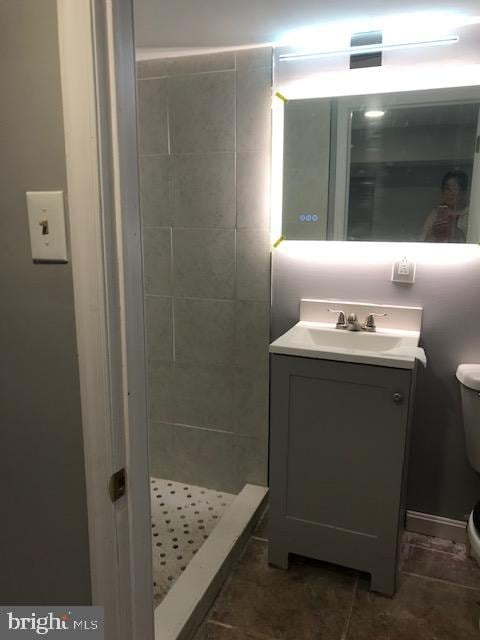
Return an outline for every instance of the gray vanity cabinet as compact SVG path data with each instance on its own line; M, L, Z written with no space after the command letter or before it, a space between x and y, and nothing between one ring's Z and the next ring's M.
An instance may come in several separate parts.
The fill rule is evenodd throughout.
M289 552L349 567L370 573L372 589L388 595L394 595L400 535L403 523L409 414L415 375L414 370L348 363L301 357L273 354L271 359L270 492L269 547L269 563L287 569Z

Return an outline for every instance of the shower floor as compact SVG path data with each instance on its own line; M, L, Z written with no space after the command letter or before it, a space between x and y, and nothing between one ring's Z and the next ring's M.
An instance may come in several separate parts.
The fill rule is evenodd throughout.
M151 504L153 560L153 584L154 606L158 605L175 582L212 531L226 509L234 499L235 495L176 482L167 479L151 478Z

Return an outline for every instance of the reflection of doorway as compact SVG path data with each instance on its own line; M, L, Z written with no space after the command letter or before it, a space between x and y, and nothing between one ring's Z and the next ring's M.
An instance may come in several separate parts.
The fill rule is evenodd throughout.
M383 115L373 119L366 116L368 108L364 98L350 101L351 107L342 106L343 117L350 113L351 119L349 154L346 165L347 198L345 234L348 239L379 241L422 241L424 223L430 213L439 206L442 179L447 172L455 170L464 172L468 178L467 203L471 194L473 211L475 188L470 189L477 171L474 167L479 105L475 102L414 105L412 93L397 99L380 97L375 102L382 105ZM467 237L470 241L479 234L473 229ZM410 103L402 106L399 101L406 98Z

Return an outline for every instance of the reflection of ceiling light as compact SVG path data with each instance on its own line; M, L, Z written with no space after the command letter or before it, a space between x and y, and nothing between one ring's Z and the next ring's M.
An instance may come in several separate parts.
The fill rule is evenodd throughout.
M368 118L372 119L379 118L383 117L385 114L385 112L381 110L370 110L365 112L365 117Z

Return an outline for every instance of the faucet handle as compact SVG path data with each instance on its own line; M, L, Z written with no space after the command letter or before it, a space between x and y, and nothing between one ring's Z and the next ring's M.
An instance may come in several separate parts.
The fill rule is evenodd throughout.
M328 311L333 313L337 313L339 314L337 320L336 327L337 329L346 327L346 319L344 311L335 309L328 308Z
M371 313L367 315L363 328L367 331L371 331L372 332L376 331L375 317L384 317L388 315L387 313Z

